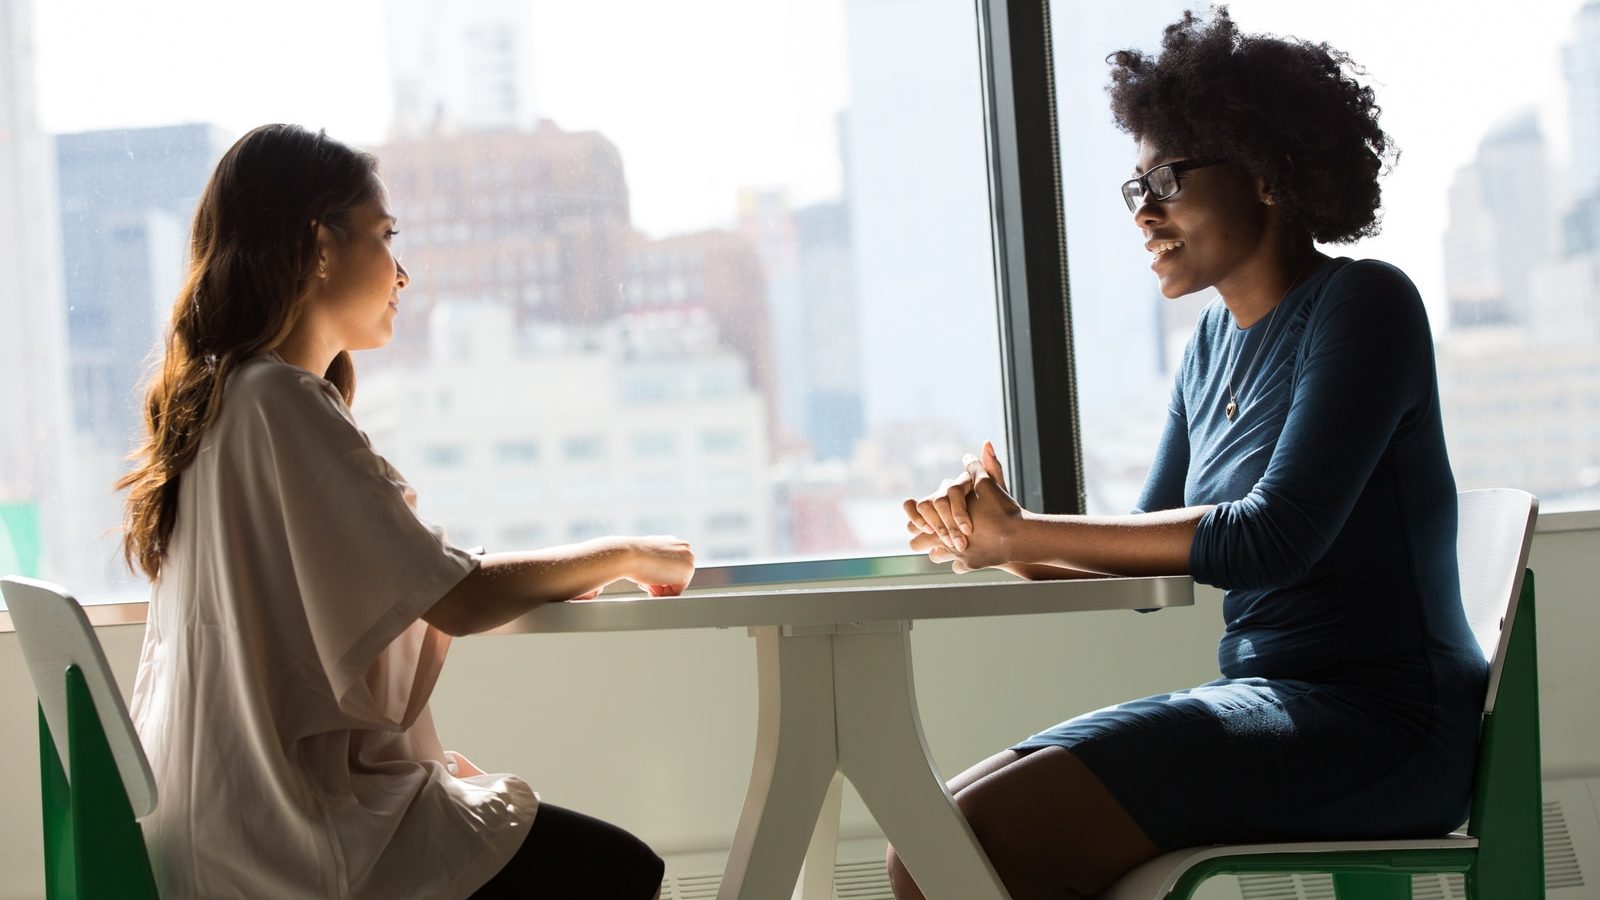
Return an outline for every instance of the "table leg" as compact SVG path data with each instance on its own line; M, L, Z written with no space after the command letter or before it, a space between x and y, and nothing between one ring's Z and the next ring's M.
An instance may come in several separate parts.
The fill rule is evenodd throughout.
M839 765L835 734L832 635L824 633L788 636L775 626L750 629L757 642L758 696L757 746L750 783L717 900L780 900L791 896L822 805Z
M849 778L928 900L1010 900L1007 892L940 778L927 750L918 715L911 666L909 623L889 623L879 626L859 626L847 632L842 625L832 648L839 760L843 773Z
M844 779L843 773L836 771L831 781L811 839L801 871L799 883L791 900L832 900Z

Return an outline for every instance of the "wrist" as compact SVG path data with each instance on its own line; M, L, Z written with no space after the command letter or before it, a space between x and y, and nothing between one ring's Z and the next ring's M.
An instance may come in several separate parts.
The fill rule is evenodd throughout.
M1007 559L1015 563L1026 564L1035 562L1030 555L1033 544L1032 535L1038 524L1038 516L1025 509L1021 509L1018 514L1008 522L1002 533L1002 543Z

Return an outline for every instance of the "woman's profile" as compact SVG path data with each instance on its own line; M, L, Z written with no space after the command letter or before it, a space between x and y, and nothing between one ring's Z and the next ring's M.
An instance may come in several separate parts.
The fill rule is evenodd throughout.
M1218 296L1202 313L1174 381L1162 437L1134 514L1122 516L1050 516L1023 511L1010 496L992 446L932 495L905 503L914 548L961 571L995 565L1027 578L1184 574L1225 589L1218 679L1077 716L1019 742L951 780L950 789L1013 896L1019 899L1091 896L1146 858L1181 847L1213 843L1443 835L1466 820L1486 671L1461 609L1456 560L1456 490L1444 440L1430 329L1418 292L1404 273L1385 262L1324 257L1315 244L1348 243L1378 230L1379 175L1392 152L1374 97L1347 56L1323 43L1241 33L1223 8L1203 18L1190 13L1166 29L1159 56L1128 50L1111 55L1113 117L1137 142L1137 157L1120 191L1164 297L1214 289ZM897 898L919 898L919 888L891 850L889 864Z
M590 595L623 578L663 595L682 591L694 573L689 545L671 537L615 537L530 552L475 554L458 548L415 515L413 491L359 430L349 409L356 383L352 353L389 343L410 277L391 249L397 219L372 156L295 125L265 125L246 134L225 153L200 198L192 229L189 266L145 405L146 434L127 487L125 553L154 583L131 711L156 777L160 803L143 825L163 897L586 897L648 900L660 891L663 863L647 846L620 828L540 801L528 784L513 775L487 774L441 746L427 705L453 637L490 629L540 604Z

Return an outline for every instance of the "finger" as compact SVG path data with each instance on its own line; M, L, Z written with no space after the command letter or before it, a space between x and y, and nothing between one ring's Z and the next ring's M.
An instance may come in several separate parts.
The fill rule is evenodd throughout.
M668 584L652 584L645 586L648 593L652 596L660 597L669 596L679 596L684 590L684 585Z
M952 571L956 574L965 574L974 570L960 559L954 559L952 563Z
M909 545L912 550L919 553L926 553L937 547L944 547L937 536L924 533L919 531L910 541Z
M985 441L983 452L983 468L995 481L1001 489L1009 492L1005 478L1003 468L991 441Z
M927 534L933 534L934 530L920 512L917 501L913 499L906 499L903 504L903 508L910 524Z
M926 498L917 503L917 509L921 516L932 527L933 531L947 547L951 546L948 527L936 509L931 498Z
M963 536L972 534L973 527L967 506L967 496L972 484L971 478L965 476L947 491L947 500L953 524L959 531L956 542L958 550L965 550L967 542Z
M952 562L958 558L956 554L948 548L942 545L935 545L928 553L928 557L931 562L938 564L942 564Z
M965 487L952 486L945 488L947 494L933 498L933 505L940 518L938 525L941 535L945 537L951 548L961 552L965 549L966 539L963 534L960 521L956 517L951 500L951 493L964 498Z

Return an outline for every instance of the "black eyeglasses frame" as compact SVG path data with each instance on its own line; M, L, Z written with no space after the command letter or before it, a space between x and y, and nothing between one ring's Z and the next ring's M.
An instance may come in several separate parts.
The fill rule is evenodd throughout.
M1153 200L1160 201L1169 199L1181 190L1181 176L1189 171L1230 161L1224 158L1199 158L1176 161L1155 166L1122 184L1121 189L1123 198L1130 212L1135 212L1144 202L1145 195L1149 194ZM1162 169L1170 170L1174 188L1164 194L1159 194L1151 187L1149 179Z

